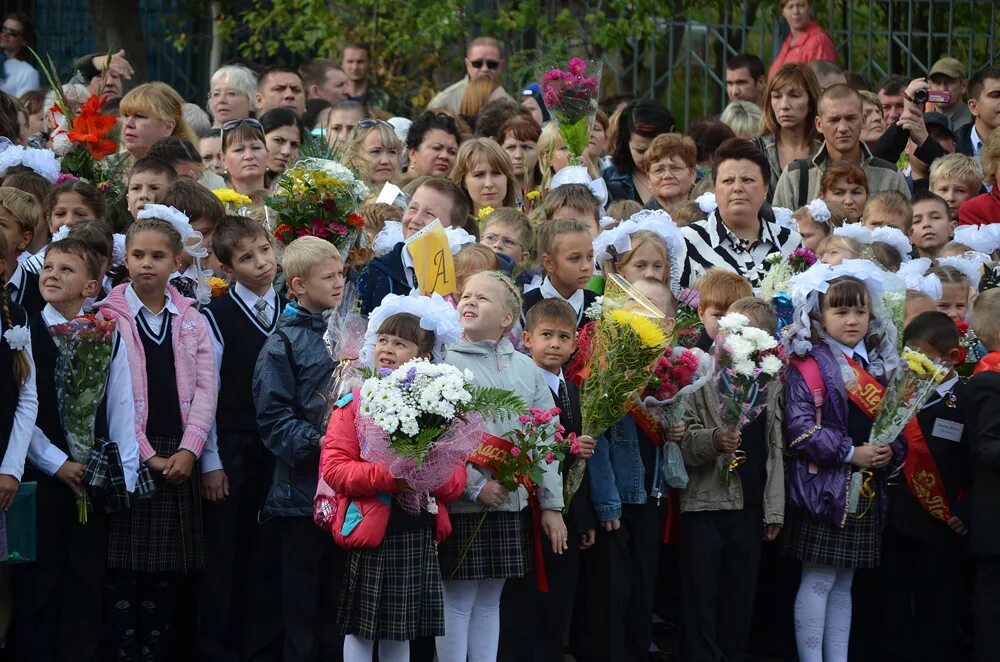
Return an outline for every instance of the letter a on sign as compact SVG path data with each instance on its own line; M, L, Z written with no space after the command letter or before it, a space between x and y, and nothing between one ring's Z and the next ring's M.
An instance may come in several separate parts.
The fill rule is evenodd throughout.
M412 259L421 295L436 293L442 296L453 294L456 287L456 277L454 263L446 232L437 219L406 240L406 247Z

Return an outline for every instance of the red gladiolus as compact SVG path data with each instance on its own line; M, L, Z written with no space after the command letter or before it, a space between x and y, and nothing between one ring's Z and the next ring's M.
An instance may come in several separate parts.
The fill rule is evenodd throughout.
M72 128L68 131L67 135L71 141L83 144L88 153L95 159L99 161L116 152L118 147L115 141L107 138L116 125L117 121L114 117L100 113L105 100L92 95L81 108L79 113L72 121Z

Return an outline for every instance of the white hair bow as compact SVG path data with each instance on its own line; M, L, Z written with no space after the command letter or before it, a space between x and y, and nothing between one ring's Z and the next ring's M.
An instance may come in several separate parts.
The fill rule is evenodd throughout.
M608 191L607 186L603 178L591 179L589 172L585 166L567 166L557 172L553 177L550 190L554 190L560 186L568 184L582 184L586 186L598 201L603 214L603 210L606 206L608 202Z

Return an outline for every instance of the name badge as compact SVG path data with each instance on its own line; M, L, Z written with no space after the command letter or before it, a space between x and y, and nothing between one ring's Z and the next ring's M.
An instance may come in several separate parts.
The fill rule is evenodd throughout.
M954 442L960 442L964 428L964 424L944 419L936 419L932 431L932 436L948 440Z

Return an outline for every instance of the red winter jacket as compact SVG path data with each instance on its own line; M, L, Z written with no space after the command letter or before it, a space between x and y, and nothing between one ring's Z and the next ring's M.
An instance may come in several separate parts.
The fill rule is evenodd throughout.
M337 515L334 524L334 536L338 543L348 548L374 548L379 546L384 538L392 507L377 496L398 493L397 481L385 467L361 459L355 422L360 394L356 389L350 402L332 412L322 446L320 461L320 474L338 496ZM466 482L466 465L460 464L443 486L433 493L442 504L454 501L462 495ZM345 539L340 533L348 503L353 500L362 513L364 519ZM449 536L452 530L446 507L440 507L436 516L435 539L439 543Z
M993 191L989 193L983 193L968 200L961 205L958 216L960 225L982 225L1000 223L1000 186L994 186Z

